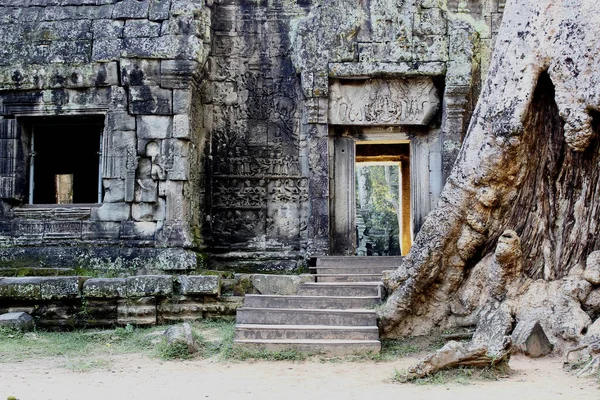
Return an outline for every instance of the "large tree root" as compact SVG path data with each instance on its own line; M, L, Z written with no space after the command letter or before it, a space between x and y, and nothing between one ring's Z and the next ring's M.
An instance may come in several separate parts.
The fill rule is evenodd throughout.
M578 371L576 375L579 377L584 376L588 376L592 375L596 373L600 370L600 340L597 340L590 343L584 343L574 347L570 348L565 351L563 362L565 364L569 363L568 359L570 354L573 352L582 350L587 349L592 358L585 366Z
M442 370L464 366L481 368L492 367L498 367L502 365L506 365L509 361L512 347L509 341L504 350L497 354L491 355L487 347L474 346L470 343L465 343L450 341L443 347L427 357L414 366L410 367L405 378L408 381L420 378L423 378Z

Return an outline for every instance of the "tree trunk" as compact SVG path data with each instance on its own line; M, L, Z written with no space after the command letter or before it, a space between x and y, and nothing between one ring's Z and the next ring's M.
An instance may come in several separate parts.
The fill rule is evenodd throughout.
M442 193L438 207L427 218L409 254L398 269L386 277L386 284L391 294L380 313L380 327L389 336L426 333L436 329L446 329L459 325L476 324L482 307L491 300L502 302L516 320L536 317L549 335L559 340L574 341L581 339L590 320L580 309L591 291L600 290L583 279L581 273L587 257L591 252L600 248L600 158L598 109L600 105L600 26L597 22L600 6L596 0L508 0L486 83L455 166ZM522 272L510 276L498 293L487 290L496 264L502 264L498 240L507 229L515 231L521 242L519 253ZM567 314L571 310L577 314L576 322L563 320L548 309L555 305ZM544 303L544 296L555 299Z

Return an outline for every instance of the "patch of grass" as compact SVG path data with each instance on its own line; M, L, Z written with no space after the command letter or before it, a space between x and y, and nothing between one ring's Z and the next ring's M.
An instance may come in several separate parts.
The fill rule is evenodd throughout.
M418 385L436 385L455 384L466 385L480 381L490 381L497 380L501 377L505 377L508 373L507 366L500 365L500 366L480 368L468 367L458 367L458 368L442 370L423 378L418 378L411 381L407 380L408 372L405 370L396 370L392 378L392 382L405 383L409 382Z
M272 361L304 361L311 357L312 355L298 351L299 350L291 349L278 351L258 350L248 350L237 347L233 347L228 353L225 359L239 361L253 360Z
M108 360L102 359L90 359L92 360L86 358L82 359L78 358L78 359L71 360L64 364L63 367L71 371L75 372L84 373L100 369L109 369L111 364Z
M155 354L160 358L164 360L178 360L190 359L194 356L189 352L187 344L183 342L178 342L168 343L164 337L156 346L155 350Z

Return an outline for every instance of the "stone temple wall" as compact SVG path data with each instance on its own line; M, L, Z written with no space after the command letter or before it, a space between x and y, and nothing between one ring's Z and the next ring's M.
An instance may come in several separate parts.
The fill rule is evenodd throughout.
M339 106L336 95L329 91L339 83L350 81L368 86L371 78L383 78L375 86L387 80L402 80L409 88L420 85L416 80L435 87L439 100L432 108L436 114L416 129L401 129L396 138L412 141L415 160L414 170L421 171L415 183L416 229L434 205L457 155L471 110L478 95L482 72L486 67L494 32L501 17L503 2L494 1L382 0L358 1L230 1L216 2L213 11L213 41L203 88L208 145L207 217L203 229L211 261L216 268L247 270L260 269L274 271L293 270L304 264L307 257L330 254L335 228L334 208L348 209L348 204L335 205L335 163L335 132L347 125L363 127L405 124L379 120L348 124L337 120L330 110ZM352 233L351 227L339 235ZM348 186L338 191L349 192Z
M0 261L9 264L54 265L91 268L122 268L154 270L184 270L197 267L196 254L183 249L193 247L200 214L203 183L203 139L198 97L201 74L209 49L211 12L203 1L185 0L9 0L0 5L1 36L0 59ZM80 117L100 116L104 128L99 166L103 190L102 204L83 207L59 208L27 205L31 162L31 126L59 116ZM64 145L78 151L77 139Z
M434 204L456 156L487 65L494 34L502 15L503 0L266 0L7 0L0 5L0 209L0 265L21 262L35 265L163 271L190 270L206 260L213 269L280 272L301 270L309 257L330 254L337 224L335 179L336 149L351 148L364 129L387 129L388 139L410 141L415 185L416 228ZM101 155L102 202L91 206L61 207L28 206L32 126L59 116L100 117L104 125ZM353 110L335 88L350 85L364 100L358 113L366 118L356 122L351 111L344 120L330 110ZM423 118L409 119L399 110L410 110Z

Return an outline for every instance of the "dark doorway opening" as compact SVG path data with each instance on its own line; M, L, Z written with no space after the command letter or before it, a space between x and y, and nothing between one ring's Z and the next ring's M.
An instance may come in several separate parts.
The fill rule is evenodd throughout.
M100 174L100 164L101 142L103 127L103 117L53 117L32 120L30 127L31 131L30 204L91 204L100 202L101 197Z
M385 143L357 142L355 153L356 164L355 168L356 184L356 254L360 256L394 256L407 254L412 244L410 194L410 143Z

